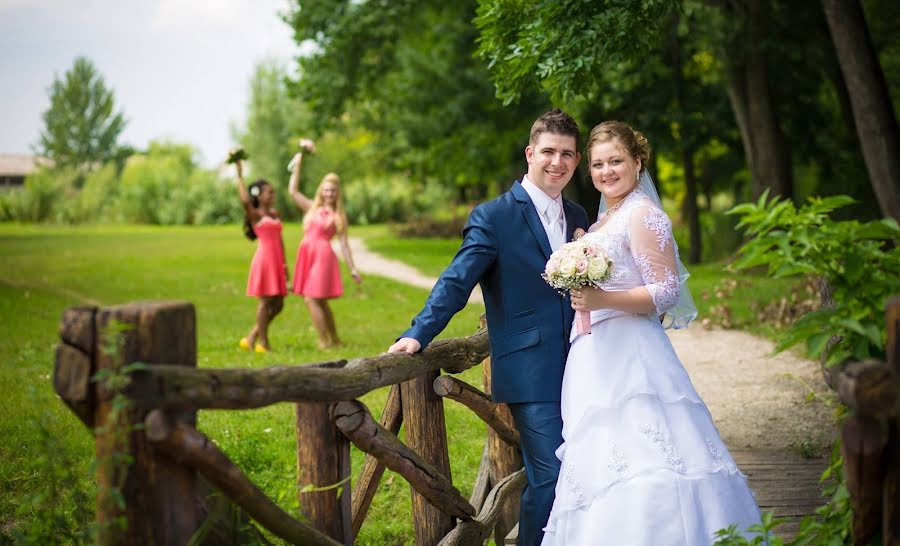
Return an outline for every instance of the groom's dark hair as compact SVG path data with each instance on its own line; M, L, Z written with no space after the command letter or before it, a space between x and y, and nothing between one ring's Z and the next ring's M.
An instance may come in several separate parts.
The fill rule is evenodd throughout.
M529 141L529 145L534 145L541 134L545 132L562 135L573 136L575 139L577 148L580 137L580 133L577 124L573 118L559 108L556 108L547 112L538 118L532 126Z

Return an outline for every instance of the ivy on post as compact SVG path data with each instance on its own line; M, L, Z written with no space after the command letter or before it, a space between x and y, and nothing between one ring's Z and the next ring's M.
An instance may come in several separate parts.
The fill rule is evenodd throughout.
M97 403L94 413L97 464L97 518L99 529L98 543L154 545L187 544L201 524L200 506L195 502L196 480L194 471L157 452L145 436L141 425L148 410L132 404L121 392L129 381L127 374L136 364L172 363L196 368L196 335L194 306L187 302L136 302L97 310L94 321L96 336L93 355L95 374L94 386ZM181 411L174 417L192 426L196 420L196 411Z

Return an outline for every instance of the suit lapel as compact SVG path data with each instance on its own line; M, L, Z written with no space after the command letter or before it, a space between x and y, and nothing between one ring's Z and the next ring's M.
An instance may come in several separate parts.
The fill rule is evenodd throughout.
M566 237L565 242L569 242L573 240L574 236L575 224L575 220L573 214L573 208L572 204L568 201L564 199L563 202L563 208L566 220Z
M519 181L516 181L511 190L521 209L532 233L539 244L545 256L548 260L551 254L551 249L548 237L546 232L533 203L525 190L521 185Z

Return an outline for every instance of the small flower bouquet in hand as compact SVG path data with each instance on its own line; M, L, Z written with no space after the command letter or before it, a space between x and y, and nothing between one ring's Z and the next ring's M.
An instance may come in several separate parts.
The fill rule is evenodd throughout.
M298 147L301 151L301 153L314 154L316 149L314 141L304 138L298 139ZM298 160L297 156L295 155L288 164L287 168L288 172L292 172Z
M569 292L587 287L597 287L603 282L608 281L612 273L613 264L604 250L600 245L581 239L564 244L553 253L545 266L545 270L542 276L551 287ZM578 311L576 315L576 326L578 334L590 334L590 312Z
M248 159L248 155L243 148L232 148L229 152L226 162L228 164L233 164L239 161L243 161Z

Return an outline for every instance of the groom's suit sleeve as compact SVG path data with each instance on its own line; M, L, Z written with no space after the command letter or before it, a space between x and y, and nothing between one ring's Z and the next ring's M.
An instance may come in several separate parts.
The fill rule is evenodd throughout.
M411 327L399 337L415 338L424 349L446 326L454 315L465 306L472 291L488 270L494 265L498 251L498 245L491 218L491 202L477 206L472 212L463 231L463 241L460 248L446 270L442 273L430 294L422 311L413 319Z

